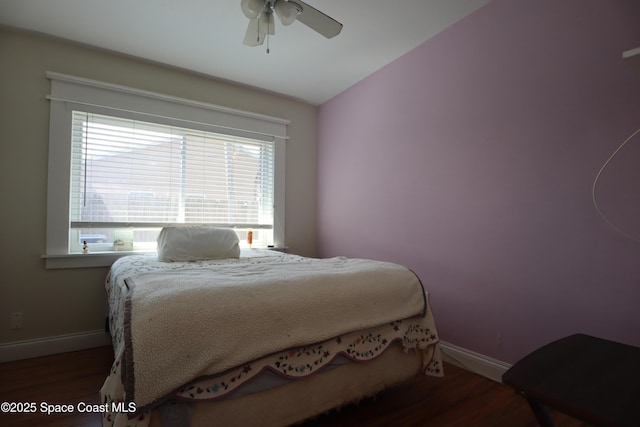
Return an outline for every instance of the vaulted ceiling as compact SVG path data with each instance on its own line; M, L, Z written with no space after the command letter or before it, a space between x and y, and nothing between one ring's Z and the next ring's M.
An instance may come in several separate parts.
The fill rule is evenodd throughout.
M429 39L491 0L306 0L306 3L332 17L344 25L341 33L333 39L326 39L298 21L284 28L276 18L276 34L269 38L270 53L266 51L267 46L249 47L242 43L249 21L242 13L239 0L0 0L0 25L32 31L97 47L196 72L285 95L316 105L323 103L373 72Z

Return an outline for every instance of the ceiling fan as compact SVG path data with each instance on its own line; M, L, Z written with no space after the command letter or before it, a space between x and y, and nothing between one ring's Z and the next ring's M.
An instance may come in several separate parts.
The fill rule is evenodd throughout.
M343 25L337 21L305 3L299 0L241 0L241 8L245 16L250 19L243 43L249 46L258 46L263 44L265 39L270 35L275 35L274 14L278 16L281 23L286 26L290 25L297 20L326 37L331 38L339 34Z

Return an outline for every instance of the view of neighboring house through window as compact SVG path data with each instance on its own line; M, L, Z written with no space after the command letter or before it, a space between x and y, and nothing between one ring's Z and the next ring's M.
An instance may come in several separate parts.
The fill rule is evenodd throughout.
M243 241L247 231L252 230L255 246L273 244L274 208L274 141L265 141L81 111L73 111L72 124L70 214L70 252L79 251L84 240L92 250L130 249L153 249L159 230L166 224L206 224L214 226L235 228Z

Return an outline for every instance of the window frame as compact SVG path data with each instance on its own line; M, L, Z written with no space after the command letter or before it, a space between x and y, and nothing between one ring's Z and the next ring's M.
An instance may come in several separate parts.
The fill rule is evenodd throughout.
M51 80L51 94L47 96L50 101L49 157L47 201L46 249L44 256L46 268L99 267L108 266L116 259L133 252L106 252L82 254L70 252L70 222L71 140L71 123L74 110L117 116L232 135L274 141L274 247L285 247L285 159L288 120L229 108L197 101L47 71L45 76Z

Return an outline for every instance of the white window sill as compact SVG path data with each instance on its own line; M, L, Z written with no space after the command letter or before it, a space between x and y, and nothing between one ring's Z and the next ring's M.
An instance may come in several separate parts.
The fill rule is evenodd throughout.
M98 252L82 253L60 254L46 254L41 257L45 260L45 269L76 268L109 267L118 259L125 256L155 252L156 251L123 251L121 252Z
M41 256L45 260L45 269L52 269L79 268L104 267L109 267L119 258L129 255L138 255L157 252L155 250L151 251L136 251L104 252L75 253L67 254L46 254ZM263 246L254 246L253 249L266 249L283 252L288 252L288 246L275 247L271 246L267 247ZM248 247L243 249L250 249Z

